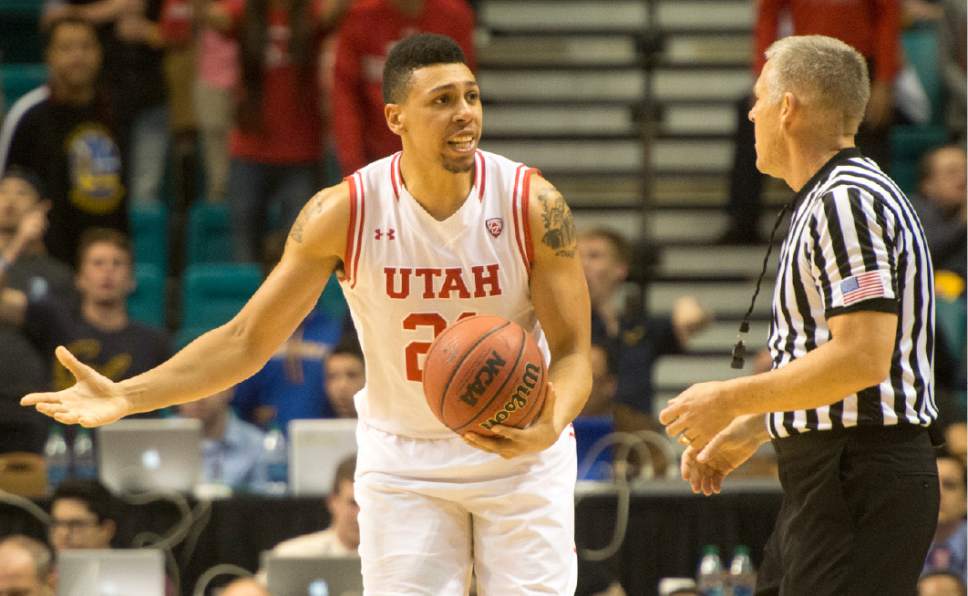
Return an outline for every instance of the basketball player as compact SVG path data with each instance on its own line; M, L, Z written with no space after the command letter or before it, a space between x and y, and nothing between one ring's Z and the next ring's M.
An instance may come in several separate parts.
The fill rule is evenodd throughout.
M21 401L62 422L96 427L126 416L200 398L225 389L257 371L311 309L338 261L343 261L342 287L349 303L367 361L366 386L355 398L359 416L356 497L360 506L361 553L366 594L466 594L473 565L481 594L566 594L575 591L576 567L573 533L573 491L576 469L573 432L565 432L584 404L590 388L590 308L571 214L562 196L533 169L477 148L483 127L479 87L458 46L447 37L419 34L396 45L383 68L387 126L402 138L403 151L369 165L312 198L293 225L282 260L235 319L207 333L157 368L116 384L103 377L60 347L56 356L77 377L77 384L63 392L28 395ZM456 436L433 417L421 391L421 363L433 337L462 316L474 313L499 315L515 321L534 334L550 359L548 397L539 419L526 430L497 427L498 437Z

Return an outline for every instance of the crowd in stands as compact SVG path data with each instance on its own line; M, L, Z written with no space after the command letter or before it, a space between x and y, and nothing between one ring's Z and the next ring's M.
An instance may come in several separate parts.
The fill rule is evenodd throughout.
M177 346L176 333L186 314L169 305L160 316L164 329L131 317L131 300L140 287L133 213L160 207L173 213L171 230L161 230L169 253L179 255L185 241L174 222L187 220L189 203L218 205L229 231L229 252L212 262L269 271L281 254L286 231L310 196L367 163L400 149L399 139L385 126L382 63L394 42L420 31L453 36L475 69L475 12L465 0L46 0L40 23L48 81L7 106L0 132L0 452L42 453L49 430L48 419L17 404L23 394L71 385L73 378L54 356L58 345L114 381L136 375L166 360ZM911 198L923 223L935 267L938 298L937 381L948 451L938 458L942 497L936 540L928 556L920 588L922 596L965 592L966 273L965 11L963 2L918 0L837 1L759 0L756 4L753 70L763 68L763 50L782 35L816 33L838 37L858 48L871 65L872 97L857 143L885 169L893 168L891 128L939 122L945 132L921 148ZM204 482L244 489L255 485L266 432L300 418L355 418L353 398L365 382L363 358L344 304L331 290L260 372L232 389L154 416L181 416L201 420ZM637 243L606 227L581 232L579 248L591 299L594 380L591 397L575 425L580 452L609 431L660 431L652 374L658 359L689 351L690 340L713 322L714 315L693 296L682 295L666 316L645 312L637 299L640 280L630 281ZM0 594L53 594L56 552L70 548L111 548L116 525L112 495L94 480L62 483L51 499L50 546L27 536L0 536ZM720 243L758 243L763 178L756 170L749 96L736 101L736 140L728 209L731 224ZM354 458L341 463L327 504L332 528L281 543L275 550L285 555L354 553L359 540L353 489ZM942 115L925 113L924 90L912 89L900 32L927 23L938 28L946 109ZM184 255L161 270L163 305L173 298L191 264ZM264 575L233 582L225 595L265 594ZM655 451L653 474L676 465Z

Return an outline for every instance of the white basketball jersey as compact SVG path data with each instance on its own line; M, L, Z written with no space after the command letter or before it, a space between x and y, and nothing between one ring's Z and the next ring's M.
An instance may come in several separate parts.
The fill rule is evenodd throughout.
M533 169L492 153L477 151L473 186L462 206L446 220L440 222L427 213L402 184L399 153L370 164L348 177L351 194L350 224L341 283L359 336L366 363L366 386L355 398L358 416L369 425L382 431L417 438L447 438L455 436L433 414L425 402L422 386L422 365L433 338L461 317L476 314L498 315L516 322L534 335L548 359L547 345L531 303L529 276L532 249L528 218L528 186Z

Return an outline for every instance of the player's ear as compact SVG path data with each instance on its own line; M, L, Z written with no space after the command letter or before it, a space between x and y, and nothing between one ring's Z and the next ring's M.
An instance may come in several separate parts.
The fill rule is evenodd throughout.
M391 131L398 135L401 135L404 129L404 119L401 107L399 104L390 103L384 105L385 118Z

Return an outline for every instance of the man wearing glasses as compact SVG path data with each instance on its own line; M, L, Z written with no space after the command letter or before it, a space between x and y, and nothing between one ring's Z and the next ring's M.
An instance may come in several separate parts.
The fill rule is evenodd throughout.
M109 549L116 530L114 503L113 496L105 487L95 480L68 480L61 483L54 493L51 504L50 542L56 552L71 549Z

